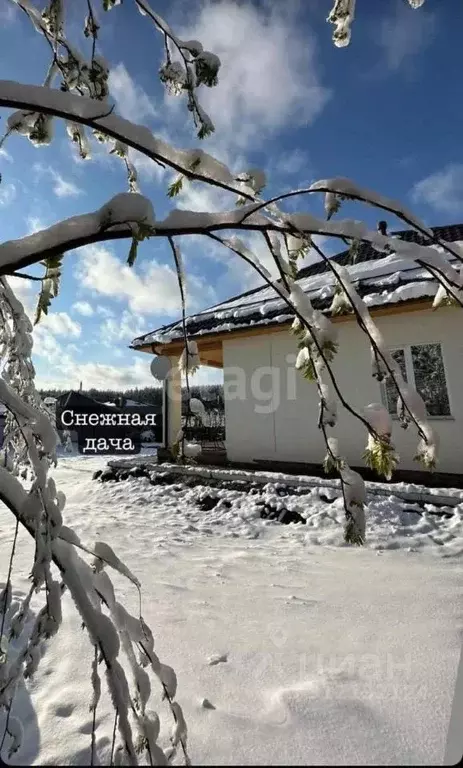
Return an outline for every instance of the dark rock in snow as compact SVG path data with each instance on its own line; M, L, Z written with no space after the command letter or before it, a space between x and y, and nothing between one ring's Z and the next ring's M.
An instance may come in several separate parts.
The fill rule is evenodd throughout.
M278 521L284 524L297 523L306 524L306 519L297 512L293 510L284 509L280 514Z
M116 474L113 469L109 468L102 472L99 478L101 482L113 481L117 481L118 479L117 475Z
M218 496L214 497L208 494L204 495L206 496L201 497L196 500L196 505L204 511L208 511L212 509L219 503L220 499Z
M234 481L228 485L228 489L232 490L245 493L248 491L249 485L249 484L244 481Z
M171 473L167 472L159 473L153 472L150 476L150 483L153 485L169 485L173 484L178 481L178 475L175 473Z
M143 465L139 465L129 470L129 475L133 477L144 477L148 476L148 474L145 466Z
M333 502L337 500L338 496L329 497L322 493L318 494L320 500L328 504L332 504Z
M290 510L284 507L278 509L269 504L265 504L260 511L260 516L264 519L275 520L283 524L298 523L306 524L306 519L297 512L293 510Z
M102 470L98 470L93 474L92 479L95 480L101 477L103 471Z

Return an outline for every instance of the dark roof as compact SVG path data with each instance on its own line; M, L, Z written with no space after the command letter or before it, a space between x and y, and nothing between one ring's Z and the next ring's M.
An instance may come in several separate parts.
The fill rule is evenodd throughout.
M220 332L219 326L225 321L232 326L243 328L243 319L233 317L235 311L240 309L239 299L243 299L243 305L249 306L253 304L248 298L256 295L255 310L247 313L245 326L249 326L283 322L292 318L289 309L282 310L281 306L274 309L270 308L263 314L262 309L264 304L270 304L271 299L260 300L258 294L268 287L261 285L256 288L235 296L202 312L187 318L187 330L190 338L198 334ZM175 330L182 325L177 321L135 339L131 346L135 349L148 343L162 342L162 337L166 336L166 344L168 333ZM436 239L449 242L463 240L463 224L431 227ZM377 251L370 243L361 242L358 247L355 263L373 262L385 257L386 253ZM319 276L329 272L329 267L325 261L321 260L300 269L296 280ZM429 245L429 238L413 229L387 233L392 237L422 245ZM416 273L417 265L412 265L409 270L401 270L401 276L393 286L396 287L417 283ZM364 282L369 279L367 275L357 283L357 291L362 298L379 290ZM352 254L349 248L334 256L330 260L342 266L348 265ZM332 296L325 298L311 298L314 309L325 310L331 305ZM235 304L229 310L229 316L218 322L216 313L225 314L231 301ZM430 273L420 278L420 282L435 283Z
M459 240L463 240L463 224L458 224L431 228L436 238L436 239L451 242ZM377 260L384 257L384 253L379 252L369 243L362 242L359 245L356 263L360 263ZM429 238L421 234L415 230L402 230L404 231L391 232L387 234L409 242L414 242L421 245L429 245ZM322 260L301 269L298 275L298 279L321 274L329 270L326 262ZM348 265L350 250L348 249L333 257L331 260L343 266Z
M78 408L89 412L102 413L118 413L118 408L109 406L79 392L70 390L72 391L64 393L57 398L57 409L74 408Z

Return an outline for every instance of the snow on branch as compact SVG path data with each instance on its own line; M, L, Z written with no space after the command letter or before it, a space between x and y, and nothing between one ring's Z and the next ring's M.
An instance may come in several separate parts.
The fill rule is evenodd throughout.
M75 550L80 544L79 538L63 527L62 537L58 531L51 542L51 559L60 572L63 586L67 588L82 618L92 643L98 651L96 666L92 664L92 678L95 682L98 666L102 661L106 667L106 679L114 706L118 713L118 724L122 749L129 764L138 765L138 752L147 749L151 764L167 764L169 749L165 753L157 743L159 728L153 729L154 718L159 719L155 712L145 713L145 708L151 695L151 685L144 667L149 663L157 677L169 703L177 733L177 743L181 744L187 765L189 760L186 748L187 733L181 706L175 701L176 687L168 686L167 680L176 678L171 667L161 664L155 653L152 633L142 619L131 616L115 598L114 588L107 574L101 570L106 563L126 576L139 587L138 581L108 546L100 542L95 547L96 560L93 568L81 559ZM61 598L58 593L54 599L52 589L49 594L48 605L39 614L32 631L23 643L22 650L9 661L8 646L3 645L7 657L0 671L0 706L10 710L17 683L26 664L32 676L40 661L42 641L51 634L43 620L51 608L61 616L58 606ZM8 470L0 467L0 501L10 509L17 520L34 539L35 535L34 516L38 515L40 504ZM119 660L121 650L127 658L134 678L139 709L135 704L125 672ZM136 659L135 648L142 644L146 661ZM139 736L134 742L135 730L129 718L132 713ZM17 609L10 623L19 627L16 619L22 611ZM109 609L109 616L102 611L103 606ZM98 698L99 682L96 688Z
M327 19L327 21L334 25L333 36L333 42L338 47L344 47L349 44L351 37L351 25L353 24L355 11L355 4L356 0L335 0L334 5Z
M351 38L351 29L354 22L355 12L356 0L334 0L333 6L326 20L334 26L332 37L335 46L341 48L349 45ZM423 5L425 0L407 0L412 9L418 9Z
M117 602L115 614L107 597L115 592L108 575L101 572L105 564L131 580L140 593L139 581L108 545L99 540L92 550L82 545L77 534L63 526L63 510L67 500L48 473L50 465L56 462L55 450L58 436L34 385L34 370L30 357L32 346L31 325L21 304L14 296L6 278L0 279L0 348L4 364L0 381L0 400L8 409L0 472L0 499L13 514L16 523L26 530L36 544L30 571L31 591L22 601L12 604L10 575L4 592L0 597L0 709L6 710L5 735L0 744L0 752L8 736L7 749L10 756L21 747L21 727L10 715L19 681L34 675L46 650L45 641L57 633L62 621L61 598L65 589L76 605L95 651L90 676L93 692L92 708L95 714L100 692L99 663L105 666L107 685L117 717L120 743L117 748L124 764L136 765L148 752L150 764L167 764L173 746L164 751L157 743L159 729L155 730L153 716L144 716L143 711L150 697L151 687L148 676L134 652L142 639L150 654L152 669L169 702L177 743L184 749L185 762L189 762L186 746L187 732L181 708L174 700L176 690L165 682L175 678L172 668L161 664L154 653L152 633L140 617L133 617ZM154 213L150 202L140 196L122 195L115 198L101 209L101 218L107 227L119 220L121 209L133 219L141 218L153 225ZM45 602L29 628L25 627L32 593L45 594ZM134 679L132 687L121 664L123 654L129 662ZM77 552L79 548L95 557L90 566ZM53 577L51 565L58 569L61 581ZM91 742L93 755L96 738L92 729ZM30 482L27 490L20 481L19 477ZM143 712L137 710L137 697ZM15 556L12 548L10 564Z
M397 215L410 225L427 234L430 239L434 237L432 230L428 229L421 220L397 201L387 197L378 194L372 190L361 187L350 180L345 178L340 177L338 178L320 180L316 182L309 187L308 192L325 192L327 196L333 194L341 198L347 198L362 201Z
M452 285L460 286L461 277L445 257L442 249L455 253L447 244L426 246L383 235L368 228L363 222L346 219L325 221L308 213L287 214L280 220L264 215L262 203L250 203L244 207L221 212L200 212L175 209L162 221L156 221L150 200L136 193L121 193L110 200L97 211L72 217L26 237L0 244L0 274L11 274L16 270L41 261L47 256L60 255L68 251L93 243L133 237L133 223L144 222L153 228L150 237L166 237L207 234L222 230L273 232L291 235L295 228L304 234L330 236L345 240L357 240L370 243L381 251L393 251L383 260L393 269L402 260L419 261L441 272Z
M12 81L0 80L0 106L19 110L46 114L91 127L130 147L156 162L161 162L191 179L203 181L215 186L249 197L243 190L243 186L235 181L235 177L225 165L201 149L187 150L177 149L155 136L147 127L135 124L112 113L113 109L106 103L71 93L67 93L47 87L22 84Z
M112 198L95 212L72 217L26 237L13 241L8 241L0 245L0 273L5 273L9 271L42 261L46 257L57 255L84 245L104 240L117 239L121 237L134 237L141 226L153 230L156 223L154 211L150 200L139 193L120 193Z

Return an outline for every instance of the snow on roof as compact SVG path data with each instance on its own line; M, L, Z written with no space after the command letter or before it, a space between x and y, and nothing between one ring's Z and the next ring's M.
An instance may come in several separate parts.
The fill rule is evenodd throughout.
M154 404L144 403L130 399L124 399L124 407L129 407L149 410L153 410ZM103 404L105 405L114 408L118 407L114 401L108 401Z
M361 243L355 265L349 264L350 251L346 250L334 257L332 261L346 267L360 294L368 306L377 307L434 297L437 289L437 282L426 269L419 266L410 258L394 253L384 256L368 243ZM187 330L190 338L199 337L204 334L220 333L258 326L273 325L287 322L293 319L293 315L284 300L278 297L274 289L264 285L188 317ZM327 311L331 303L334 289L335 278L323 260L303 268L299 273L298 282L303 291L309 296L315 308ZM166 344L184 337L182 323L178 321L137 338L131 344L135 350L147 344ZM435 236L441 240L463 247L463 224L432 228ZM407 230L389 235L403 241L426 245L426 238L414 230ZM437 245L434 249L441 250Z

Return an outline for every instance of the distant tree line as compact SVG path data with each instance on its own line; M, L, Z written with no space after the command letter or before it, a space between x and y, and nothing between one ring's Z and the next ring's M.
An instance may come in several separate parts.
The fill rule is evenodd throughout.
M86 389L82 389L82 394L92 398L100 402L114 402L122 395L127 399L144 404L154 405L161 408L162 404L162 387L146 387L144 388L131 388L121 392L111 389L98 389L94 388ZM204 385L190 386L190 390L191 396L200 399L204 404L207 410L214 408L220 410L224 409L223 387L217 383L212 385ZM49 397L57 398L69 390L57 389L43 389L39 391L42 398ZM184 387L182 394L184 403L189 395Z

